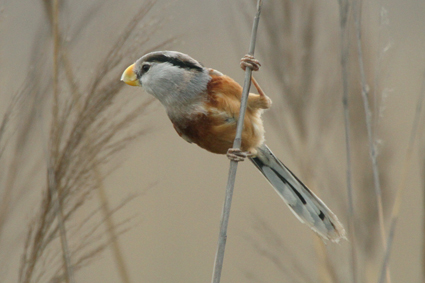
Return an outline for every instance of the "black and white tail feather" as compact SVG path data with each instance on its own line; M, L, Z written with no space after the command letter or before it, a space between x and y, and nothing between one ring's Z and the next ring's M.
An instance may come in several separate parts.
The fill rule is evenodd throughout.
M249 158L267 179L289 207L294 214L301 222L306 224L314 231L326 240L330 240L337 243L341 238L345 238L345 230L334 213L311 191L276 157L266 145L262 145L258 150L257 156Z

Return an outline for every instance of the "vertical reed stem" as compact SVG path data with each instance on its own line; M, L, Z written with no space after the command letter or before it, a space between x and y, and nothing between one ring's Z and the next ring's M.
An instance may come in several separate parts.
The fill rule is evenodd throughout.
M347 166L346 173L347 186L348 204L348 226L351 248L351 263L352 283L358 283L357 272L357 258L356 243L354 219L354 206L352 182L351 146L350 135L349 105L348 94L348 65L349 49L348 24L349 9L350 5L348 0L339 0L341 35L341 62L342 72L343 94L343 100L342 98L344 113L345 136L346 148L346 162Z
M59 19L59 0L53 0L52 19L53 45L53 95L52 118L51 141L51 145L50 156L48 162L48 186L53 202L54 209L58 222L63 259L64 261L66 283L73 283L75 282L68 244L66 234L66 229L63 217L63 208L60 193L60 186L56 180L55 172L56 164L55 159L58 155L59 145L59 141L57 135L56 124L59 119L59 68L60 46Z
M231 160L230 165L226 193L221 219L220 230L213 274L212 283L219 283L221 278L221 273L223 265L224 255L227 236L227 230L229 219L232 198L238 162ZM246 67L244 84L238 121L237 125L236 136L233 144L233 148L240 148L242 131L248 96L251 83L251 78L252 70ZM253 55L255 50L255 46L260 15L261 14L262 0L258 0L257 5L257 12L254 19L249 50L249 54Z

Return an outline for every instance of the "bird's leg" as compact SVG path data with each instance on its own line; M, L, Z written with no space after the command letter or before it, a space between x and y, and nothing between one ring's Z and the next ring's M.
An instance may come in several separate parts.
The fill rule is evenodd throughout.
M253 76L252 75L251 80L252 82L256 88L259 94L254 94L250 93L248 97L248 103L249 107L256 109L268 109L270 108L272 104L272 100L267 96L261 88L256 80L255 80Z
M229 148L227 152L227 156L230 160L238 162L244 161L245 159L245 158L254 156L255 155L248 151L242 151L241 149L237 148Z
M265 98L269 98L268 97L264 92L258 83L253 76L251 76L251 80L253 84L257 90L260 96Z

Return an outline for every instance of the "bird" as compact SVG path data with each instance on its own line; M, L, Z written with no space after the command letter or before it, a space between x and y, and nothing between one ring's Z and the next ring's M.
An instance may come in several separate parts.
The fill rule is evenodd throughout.
M263 91L252 75L251 79L259 94L249 93L244 121L240 148L232 148L236 133L236 127L239 116L242 93L241 85L228 76L212 68L208 68L188 55L177 51L154 51L143 56L125 69L120 80L131 86L140 86L144 91L158 99L165 108L167 114L177 134L189 143L193 143L210 152L217 154L226 154L230 159L238 162L248 158L268 181L298 219L309 227L323 239L338 242L342 239L346 239L344 228L336 216L319 197L318 197L277 158L265 143L265 132L262 119L262 112L271 107L272 101ZM248 67L256 72L262 64L251 55L247 54L241 60L240 65L244 70Z

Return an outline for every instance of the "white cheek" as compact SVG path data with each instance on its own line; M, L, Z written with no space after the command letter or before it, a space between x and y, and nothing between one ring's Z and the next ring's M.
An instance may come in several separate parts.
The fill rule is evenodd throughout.
M141 81L141 85L145 91L152 95L155 95L153 90L152 87L154 85L151 81L150 76L149 74L146 74L142 76Z
M181 69L170 64L164 63L158 65L153 65L149 71L142 76L142 85L145 85L146 88L151 90L157 93L161 91L168 91L173 90L176 86L177 82L182 81L184 73Z
M167 107L174 103L175 99L179 99L180 98L175 96L180 88L178 82L184 81L183 80L184 71L170 64L163 63L159 65L153 65L150 70L141 77L141 83L143 88L150 94L157 98L161 103Z

